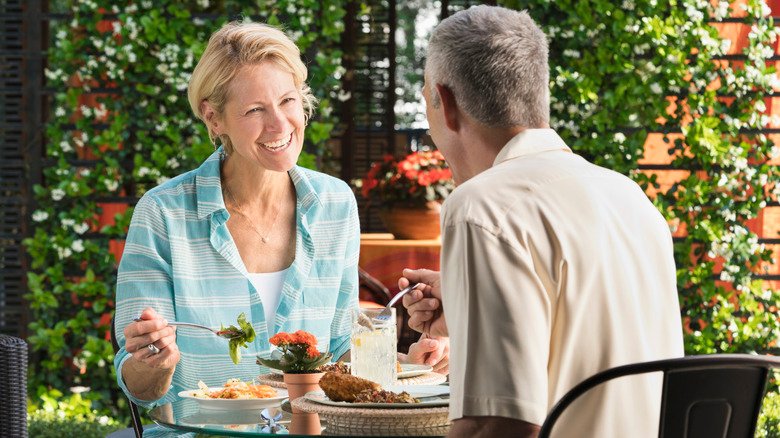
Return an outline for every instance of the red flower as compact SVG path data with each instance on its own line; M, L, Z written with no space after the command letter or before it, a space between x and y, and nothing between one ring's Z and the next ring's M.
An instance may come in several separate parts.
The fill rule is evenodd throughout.
M429 202L442 202L454 187L451 172L439 151L416 151L398 160L389 155L384 155L382 160L372 163L364 178L359 180L360 194L365 198L376 202L384 208L389 208L396 204L402 204L409 207L422 206ZM427 189L432 186L435 190Z

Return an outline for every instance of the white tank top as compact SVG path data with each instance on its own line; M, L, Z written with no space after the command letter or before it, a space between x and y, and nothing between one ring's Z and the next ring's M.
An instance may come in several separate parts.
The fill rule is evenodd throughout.
M264 310L266 322L270 336L274 333L275 315L280 299L285 275L290 268L278 272L262 273L248 273L249 279L254 287L259 293Z

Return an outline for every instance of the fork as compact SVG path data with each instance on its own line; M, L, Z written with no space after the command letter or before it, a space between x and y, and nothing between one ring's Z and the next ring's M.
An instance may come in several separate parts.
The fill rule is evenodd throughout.
M202 325L192 323L172 321L168 321L168 326L179 326L195 328L202 329L210 331L216 335L227 339L231 339L237 335L237 332L232 330L215 330L209 327ZM136 318L132 320L136 322L144 321L140 318Z
M379 321L384 322L390 319L392 314L392 310L393 305L399 301L404 295L420 286L423 283L416 283L405 288L400 291L393 297L382 311L376 316L372 319Z

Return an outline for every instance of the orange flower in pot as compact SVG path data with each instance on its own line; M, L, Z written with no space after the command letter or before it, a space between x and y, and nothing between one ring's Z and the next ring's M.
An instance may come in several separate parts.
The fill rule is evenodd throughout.
M269 339L270 343L278 348L271 353L271 358L258 358L257 363L265 366L283 371L283 377L288 391L290 402L310 391L319 390L318 382L324 373L317 370L320 366L328 362L332 357L332 353L322 353L318 351L316 337L312 334L302 330L293 333L279 332Z
M387 228L398 239L432 239L440 236L439 217L440 205L455 187L451 172L440 151L415 151L399 160L388 154L380 161L373 163L365 177L354 181L354 186L359 189L362 196L369 200L369 205L376 205L380 207L380 217Z

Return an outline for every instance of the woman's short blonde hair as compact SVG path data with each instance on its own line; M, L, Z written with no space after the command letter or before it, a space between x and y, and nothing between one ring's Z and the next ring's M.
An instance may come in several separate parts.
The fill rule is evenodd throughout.
M307 70L300 57L300 51L293 41L279 29L267 24L235 21L226 24L212 35L204 52L195 68L189 81L188 92L188 99L193 112L200 119L206 122L200 104L205 100L212 106L217 114L222 114L226 103L231 82L241 68L247 65L255 65L264 61L271 61L293 75L295 85L299 88L307 121L312 114L316 100L306 82ZM232 152L232 146L226 135L219 138L228 154ZM210 139L216 145L218 137L206 123Z

